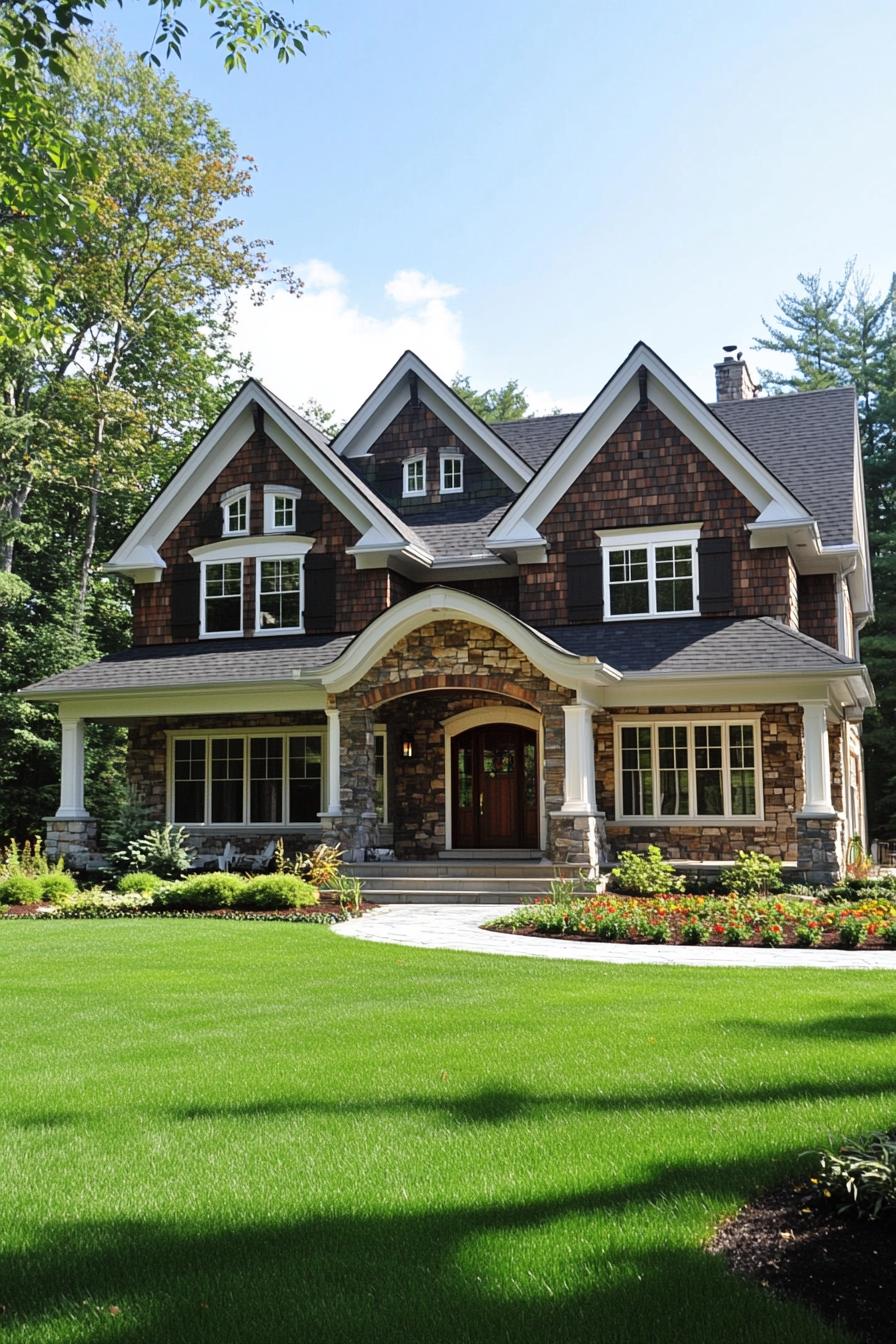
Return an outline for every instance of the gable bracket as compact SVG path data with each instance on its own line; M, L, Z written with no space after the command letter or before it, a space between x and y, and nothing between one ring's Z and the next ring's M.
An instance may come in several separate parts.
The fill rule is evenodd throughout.
M646 411L648 404L648 395L647 390L648 372L645 366L641 365L638 371L638 384L639 390L638 411Z
M252 410L254 433L259 436L263 436L265 421L263 407L256 401L252 401Z

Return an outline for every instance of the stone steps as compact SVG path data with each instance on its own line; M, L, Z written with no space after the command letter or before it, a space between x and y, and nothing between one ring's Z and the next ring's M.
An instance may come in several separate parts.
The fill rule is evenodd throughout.
M551 881L557 878L579 879L578 869L551 864L543 858L539 861L471 864L456 860L440 862L402 862L353 864L345 865L344 873L362 880L364 899L377 903L524 903L549 896Z

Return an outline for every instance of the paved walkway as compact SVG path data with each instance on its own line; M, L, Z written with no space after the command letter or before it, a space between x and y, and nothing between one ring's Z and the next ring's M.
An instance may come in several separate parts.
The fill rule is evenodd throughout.
M546 939L485 931L480 926L508 910L508 905L466 904L409 904L384 905L359 919L331 926L337 935L367 941L390 943L413 947L620 964L640 963L700 967L794 967L824 969L876 969L896 971L896 952L783 949L612 944Z

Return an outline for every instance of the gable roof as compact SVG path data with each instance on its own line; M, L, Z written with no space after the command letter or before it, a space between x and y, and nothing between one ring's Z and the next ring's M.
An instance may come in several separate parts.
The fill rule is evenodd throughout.
M582 417L580 412L536 417L528 417L519 420L493 423L492 427L535 471L540 468L572 427Z

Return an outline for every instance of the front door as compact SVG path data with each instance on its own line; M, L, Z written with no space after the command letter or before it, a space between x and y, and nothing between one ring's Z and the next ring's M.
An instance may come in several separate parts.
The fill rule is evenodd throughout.
M454 848L536 848L538 844L537 744L535 731L510 724L495 724L475 728L455 737L452 743L452 844Z

